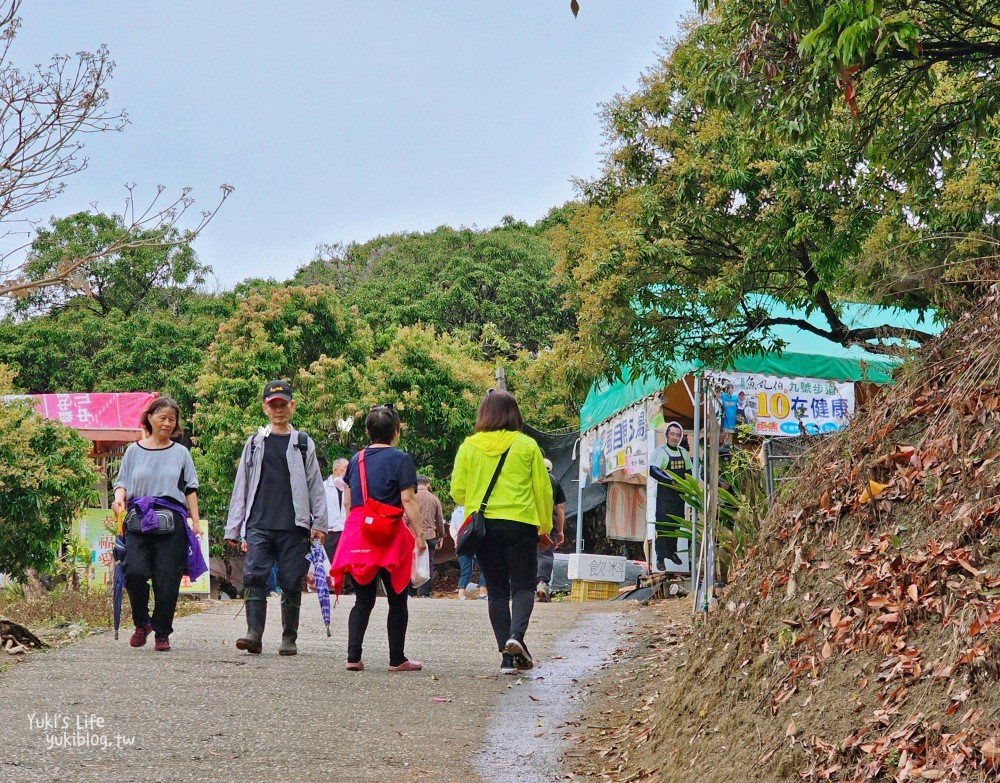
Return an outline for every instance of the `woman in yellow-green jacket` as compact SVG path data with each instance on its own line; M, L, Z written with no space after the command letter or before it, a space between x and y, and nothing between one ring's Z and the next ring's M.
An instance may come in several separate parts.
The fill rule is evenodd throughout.
M506 456L485 511L486 535L477 553L487 584L489 615L502 659L501 672L508 675L532 668L533 663L524 639L534 604L537 569L537 549L551 543L547 535L552 529L552 489L541 451L535 441L522 433L523 421L516 399L507 392L491 390L478 406L474 434L465 440L457 453L452 478L451 492L454 500L470 514L479 509L502 455Z

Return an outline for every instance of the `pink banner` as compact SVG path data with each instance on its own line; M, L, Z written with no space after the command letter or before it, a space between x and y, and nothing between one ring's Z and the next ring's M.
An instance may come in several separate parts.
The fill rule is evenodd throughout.
M157 395L145 392L129 393L82 393L25 395L36 401L36 410L48 418L60 421L65 425L81 430L136 430L141 428L140 418L143 412Z

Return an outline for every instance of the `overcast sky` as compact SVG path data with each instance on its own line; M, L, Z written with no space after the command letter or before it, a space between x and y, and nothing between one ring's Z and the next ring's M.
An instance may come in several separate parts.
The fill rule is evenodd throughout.
M65 215L94 203L103 211L121 211L127 182L136 182L140 201L151 199L159 183L175 194L190 185L201 209L214 203L222 182L237 189L194 247L225 287L250 276L286 278L323 243L362 241L390 232L430 230L440 225L490 227L507 214L531 223L575 195L570 179L597 174L603 143L598 104L635 85L693 6L685 0L582 0L579 18L572 18L568 0L452 0L299 0L284 4L254 0L86 0L25 0L11 60L22 68L60 54L108 45L117 66L110 88L114 107L127 110L132 123L124 132L87 139L88 170L69 179L66 193L43 208L41 216Z

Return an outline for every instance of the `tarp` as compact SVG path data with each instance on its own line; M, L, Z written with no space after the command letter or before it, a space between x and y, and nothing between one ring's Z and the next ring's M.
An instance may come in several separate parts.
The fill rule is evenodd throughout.
M553 464L553 474L560 483L567 498L564 508L566 521L576 520L579 485L579 467L580 449L574 448L579 437L577 433L562 434L546 433L525 425L524 432L537 442L543 453ZM606 488L603 484L596 483L585 487L583 493L583 510L585 514L605 502Z
M814 333L792 326L770 327L768 335L784 343L784 349L760 355L739 355L725 368L713 368L786 377L806 377L827 380L878 383L891 383L893 371L901 364L901 359L871 352L860 346L845 347ZM580 428L582 432L596 426L635 402L663 388L667 384L705 367L700 362L668 361L662 374L632 378L628 368L622 370L622 380L613 383L601 382L593 385L581 410ZM932 314L857 304L838 305L842 320L851 328L890 326L916 329L933 334L940 332L942 325L934 323ZM826 327L820 313L807 314L778 303L771 303L767 306L772 317L805 320L819 328Z

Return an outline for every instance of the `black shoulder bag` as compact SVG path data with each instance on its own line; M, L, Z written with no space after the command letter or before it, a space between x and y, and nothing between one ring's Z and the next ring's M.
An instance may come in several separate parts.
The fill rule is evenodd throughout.
M486 534L485 513L488 502L509 451L509 447L501 456L497 466L478 510L468 516L459 530L456 541L456 554L464 556L474 556L478 551Z

